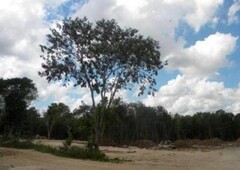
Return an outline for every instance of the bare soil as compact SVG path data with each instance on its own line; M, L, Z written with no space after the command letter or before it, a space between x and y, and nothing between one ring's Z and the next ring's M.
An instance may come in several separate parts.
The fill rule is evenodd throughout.
M175 170L183 170L192 169L196 170L200 169L219 170L240 170L240 147L228 147L216 149L205 149L201 150L196 149L174 150L162 150L142 149L134 147L125 148L109 147L101 147L100 149L105 152L108 156L113 158L115 157L122 158L126 160L132 160L129 162L117 163L101 162L58 157L50 154L37 152L32 150L24 150L5 148L0 148L0 170L10 169L21 170L68 170L77 170L81 169L86 170L121 170L119 169L128 170L162 170L166 169ZM42 140L39 142L46 144L56 146L62 145L62 141L54 141ZM75 142L74 145L85 145L81 142Z

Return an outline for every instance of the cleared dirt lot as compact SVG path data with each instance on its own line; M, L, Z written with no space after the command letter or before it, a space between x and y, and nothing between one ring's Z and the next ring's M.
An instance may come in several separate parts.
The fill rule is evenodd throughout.
M220 170L218 169L235 170L240 169L240 148L238 147L225 148L213 150L206 150L202 151L198 150L156 150L133 148L135 147L127 148L105 147L100 147L108 156L113 157L124 158L122 159L132 160L131 162L117 163L98 162L94 161L84 160L65 158L55 156L30 150L23 150L4 148L0 148L0 169L4 169L35 170L50 170L52 169L63 170L67 169L72 170L76 169L91 170L107 170L112 169L117 170L121 169L128 170L171 169L171 170L178 169L203 169ZM61 141L44 141L44 143L56 146L61 145Z

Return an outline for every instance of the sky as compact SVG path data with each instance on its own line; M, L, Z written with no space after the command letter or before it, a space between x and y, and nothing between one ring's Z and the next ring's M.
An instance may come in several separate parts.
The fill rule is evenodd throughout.
M52 102L63 102L68 105L71 109L77 108L83 101L87 104L91 104L91 100L89 90L85 88L73 87L71 83L68 87L64 87L58 82L49 83L37 74L41 69L42 58L40 58L41 52L39 44L46 44L46 34L49 33L49 28L54 27L56 22L60 22L64 18L87 17L92 23L103 18L110 19L114 19L124 28L132 27L138 29L140 34L146 36L150 36L159 41L161 48L161 60L168 60L168 65L163 68L157 78L157 91L154 97L146 95L137 98L137 91L121 91L117 94L127 102L135 102L140 101L149 106L155 106L160 105L166 108L170 112L184 115L207 111L213 112L220 109L235 113L240 113L240 0L128 0L25 0L9 0L0 2L0 78L28 77L34 81L38 89L38 99L31 104L41 111L45 111Z

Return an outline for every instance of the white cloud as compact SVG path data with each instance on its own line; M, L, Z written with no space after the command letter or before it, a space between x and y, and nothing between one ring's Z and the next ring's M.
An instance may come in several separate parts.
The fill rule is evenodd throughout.
M217 32L217 33L210 35L203 40L197 42L191 46L181 50L178 55L172 53L169 57L169 64L170 68L179 70L182 75L178 75L175 79L169 81L167 85L162 86L156 94L155 98L149 96L142 101L149 105L163 105L168 110L173 113L187 114L191 114L202 111L214 111L221 109L235 113L240 113L240 104L239 100L240 96L240 88L232 89L224 87L224 83L222 82L210 81L211 77L219 71L219 69L230 65L231 63L227 58L235 49L238 38L233 36L230 34L225 34Z
M49 23L45 22L45 17L47 17L46 5L51 6L52 9L56 8L67 0L37 0L33 1L29 0L19 1L9 0L7 1L1 1L0 4L0 12L1 10L0 21L0 74L2 78L27 77L33 80L36 85L38 89L39 95L39 100L45 100L49 96L53 96L53 98L59 98L62 96L66 95L69 89L61 86L59 83L54 83L49 85L46 80L38 75L38 71L40 70L42 61L40 57L40 51L39 44L42 44L44 42L45 36L48 31Z
M32 62L37 60L39 65L40 56L39 58L40 51L39 44L43 42L48 31L49 24L45 20L48 14L46 7L47 6L52 9L57 8L61 4L66 2L68 0L34 0L36 1L28 0L20 1L10 0L6 1L0 1L0 9L1 13L0 18L0 25L2 25L0 28L0 57L4 57L7 58L7 56L15 57L17 60L21 60L25 61L30 59L32 65Z
M169 81L167 85L162 86L156 94L155 97L149 96L142 101L145 103L152 106L161 105L165 107L169 111L173 113L188 114L193 114L197 112L211 111L215 111L219 109L223 109L235 113L240 113L240 100L239 102L240 94L240 88L232 89L224 87L223 82L209 81L203 78L191 78L184 76L179 75L173 80Z
M218 9L221 5L223 5L224 0L207 0L209 1L201 0L195 0L194 3L194 8L192 12L193 13L188 13L185 17L186 22L191 26L193 27L196 32L198 32L202 26L208 23L209 22L216 22L215 14Z
M142 14L140 12L143 7L147 4L147 0L130 0L132 1L126 0L117 0L116 2L116 6L120 7L120 8L122 7L127 9L125 10L127 10L134 15L138 16Z
M45 28L41 20L44 16L44 8L42 4L38 1L34 1L34 3L28 0L27 2L18 1L14 1L8 0L10 1L0 1L0 9L1 13L0 18L0 25L2 25L0 29L0 54L11 55L18 55L18 58L25 59L29 53L27 52L37 49L33 46L37 43L35 42L41 37L39 37ZM31 44L31 47L27 46Z
M184 41L175 41L175 31L178 27L180 21L186 21L188 25L194 29L195 31L199 31L201 27L210 22L212 25L216 25L218 21L217 12L218 8L223 4L223 0L217 0L205 1L195 0L191 1L187 0L160 0L162 1L153 0L149 1L145 0L104 0L100 1L96 0L89 0L79 8L73 16L76 17L76 16L81 17L86 16L92 21L98 20L104 18L110 19L115 18L119 23L119 24L125 27L133 27L139 29L141 34L149 36L149 35L156 39L160 41L161 48L161 52L163 57L168 54L175 51L175 52L184 45Z
M237 14L240 10L240 1L238 0L234 0L234 3L230 6L227 16L228 14L228 24L238 23L239 21L239 16L237 16Z
M235 48L237 41L238 37L235 37L230 34L226 34L217 32L217 33L210 35L203 40L202 41L198 41L193 45L189 47L182 50L181 53L177 54L173 54L168 57L169 59L169 64L170 68L175 69L173 68L178 68L181 72L183 74L191 76L210 76L216 74L220 68L224 67L230 64L230 62L227 58L233 51Z
M155 98L149 97L143 101L151 105L161 104L172 112L187 113L192 113L196 111L206 111L217 108L221 108L234 111L239 113L239 89L231 89L225 88L222 82L213 82L209 81L208 77L216 73L221 68L229 64L230 62L227 57L234 49L236 44L237 38L229 34L216 33L205 38L204 40L198 41L194 45L184 49L184 39L175 40L175 33L180 21L184 21L197 32L205 25L209 23L215 25L218 23L219 19L216 13L219 8L223 3L223 0L212 0L208 1L194 0L149 0L90 0L80 6L77 3L74 9L78 11L72 16L77 16L81 17L86 16L92 21L103 18L111 19L115 18L122 27L133 27L139 29L141 34L149 35L160 41L162 57L169 56L175 60L169 60L170 66L176 70L180 70L183 75L169 81L167 85L161 87ZM50 24L44 19L50 15L56 15L57 9L60 5L68 2L70 0L29 0L19 1L9 0L0 2L0 23L3 27L0 27L0 73L1 77L6 78L19 77L26 76L32 79L36 83L39 93L39 101L46 101L51 97L53 101L66 103L72 109L78 107L83 100L86 104L91 104L91 99L90 94L87 89L69 87L64 87L59 83L54 83L48 84L46 80L38 76L37 71L41 68L41 64L39 44L43 43ZM239 10L239 1L235 1L235 5L229 9L229 18L236 18L236 14ZM127 91L120 91L119 96L127 98ZM39 109L45 109L48 107L44 106ZM99 95L95 99L99 101Z

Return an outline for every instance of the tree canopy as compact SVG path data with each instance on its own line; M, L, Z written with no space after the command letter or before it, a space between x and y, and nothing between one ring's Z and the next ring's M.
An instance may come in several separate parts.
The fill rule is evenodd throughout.
M4 114L2 114L2 118L5 123L5 129L11 133L15 133L15 131L20 130L25 117L25 112L26 114L27 109L33 100L36 99L37 95L37 89L34 84L32 80L25 77L23 78L15 78L9 79L3 80L5 79L0 79L0 96L5 100L3 100L1 105L4 105Z
M139 85L139 96L147 89L149 94L153 94L156 83L154 76L159 75L159 70L164 66L160 59L159 44L157 41L149 37L145 38L141 35L137 34L138 30L130 28L121 28L115 20L108 20L102 19L93 24L86 18L81 19L79 18L73 19L69 18L64 20L56 25L56 28L51 29L51 33L47 35L47 45L40 45L43 55L41 56L45 61L42 65L43 71L38 73L43 77L46 77L48 81L62 81L65 86L70 82L74 82L75 86L88 87L91 93L93 107L95 107L95 94L100 94L102 101L108 97L108 106L110 106L116 93L121 89L131 89L135 84Z
M63 103L52 103L48 108L47 112L44 115L45 120L47 124L48 139L52 138L51 137L52 130L54 125L63 118L66 119L68 118L66 117L70 114L70 110L68 106Z

